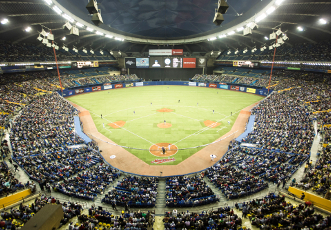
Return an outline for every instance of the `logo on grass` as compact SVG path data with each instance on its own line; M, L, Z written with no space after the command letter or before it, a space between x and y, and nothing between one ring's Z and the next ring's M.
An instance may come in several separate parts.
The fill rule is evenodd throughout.
M150 163L159 164L164 163L171 162L175 161L175 158L171 158L167 159L156 159Z

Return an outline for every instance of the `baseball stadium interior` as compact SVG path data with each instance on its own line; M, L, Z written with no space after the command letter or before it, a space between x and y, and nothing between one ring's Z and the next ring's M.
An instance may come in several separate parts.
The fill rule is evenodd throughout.
M313 230L331 229L331 2L326 0L64 0L0 0L0 181L0 229L120 230L214 230L274 229Z

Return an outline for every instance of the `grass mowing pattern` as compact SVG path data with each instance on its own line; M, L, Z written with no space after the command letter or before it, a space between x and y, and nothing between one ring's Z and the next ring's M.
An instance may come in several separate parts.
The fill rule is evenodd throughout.
M227 90L213 89L215 88L179 86L150 86L148 87L137 87L122 89L108 90L79 95L68 98L72 102L81 106L89 111L99 132L119 145L144 149L149 149L150 146L156 143L171 143L176 145L179 149L198 146L210 143L227 133L231 128L241 110L246 107L262 99L257 95ZM126 149L130 152L149 164L156 159L163 159L154 156L148 151ZM181 150L174 156L177 161L162 164L177 164L184 160L201 149L201 148ZM107 124L121 120L126 122L123 128L114 129ZM213 128L209 128L204 125L205 120L216 121L222 125ZM172 128L162 129L156 125L165 121L172 124ZM158 109L166 108L174 110L173 112L157 112ZM101 120L101 113L103 117Z

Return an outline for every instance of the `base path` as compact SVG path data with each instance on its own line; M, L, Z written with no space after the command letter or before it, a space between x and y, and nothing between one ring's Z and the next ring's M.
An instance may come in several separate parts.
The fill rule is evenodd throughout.
M150 165L146 163L123 148L121 147L106 143L107 142L115 144L115 143L100 133L98 131L91 116L86 113L87 110L71 102L69 102L81 112L83 112L85 116L81 116L80 118L83 125L83 130L89 137L97 142L102 155L107 162L114 167L125 172L150 176L160 176L160 172L163 172L161 176L172 176L192 173L203 170L213 165L217 161L221 159L228 149L229 142L237 137L245 131L245 126L250 114L250 110L259 102L247 107L238 115L237 119L229 132L222 137L228 137L214 144L209 145L191 156L177 165ZM212 153L218 157L213 161L209 160ZM116 158L110 159L110 155L116 155ZM221 136L218 140L222 139Z
M126 122L124 121L117 121L115 122L107 124L113 128L118 129L116 128L120 128L124 126Z

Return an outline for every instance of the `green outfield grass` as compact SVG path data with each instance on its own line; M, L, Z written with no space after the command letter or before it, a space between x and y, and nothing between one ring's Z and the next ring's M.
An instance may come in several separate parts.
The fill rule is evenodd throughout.
M154 159L163 159L153 155L147 150L152 145L156 143L171 143L176 145L179 149L193 147L207 144L212 142L228 132L231 128L239 113L242 109L262 99L261 97L257 95L227 90L200 87L178 86L150 86L146 87L137 87L102 91L74 96L67 99L89 110L99 132L121 146L133 147L135 148L146 149L146 151L140 150L126 149L150 165ZM164 164L177 164L184 160L202 148L179 150L175 156L176 161ZM107 124L117 121L126 121L125 125L122 128L114 129ZM209 120L222 124L215 128L209 128L205 126L204 121ZM163 129L157 127L158 124L164 122L165 119L167 123L173 124L171 128ZM174 110L173 112L157 112L158 109L166 108ZM101 113L103 117L101 120Z

